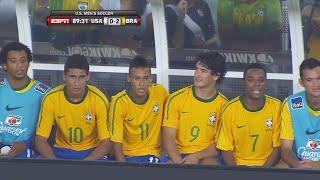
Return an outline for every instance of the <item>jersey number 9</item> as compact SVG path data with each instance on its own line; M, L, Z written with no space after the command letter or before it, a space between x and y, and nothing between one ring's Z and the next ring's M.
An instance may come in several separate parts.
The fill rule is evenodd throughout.
M200 128L197 126L193 126L190 130L191 139L188 141L191 142L195 141L198 137L200 133Z

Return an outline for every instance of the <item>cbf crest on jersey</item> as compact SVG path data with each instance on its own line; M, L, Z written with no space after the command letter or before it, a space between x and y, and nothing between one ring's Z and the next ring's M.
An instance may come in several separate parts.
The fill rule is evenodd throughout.
M257 15L261 17L265 16L264 15L264 13L263 9L260 8L258 11Z
M273 122L271 118L267 118L269 119L266 119L266 130L272 130L273 124Z
M85 115L85 118L87 123L91 123L93 118L92 113L91 112L87 112Z
M78 9L81 10L87 10L88 8L88 2L79 2L78 5Z
M155 104L153 107L153 112L156 113L158 112L160 108L158 104Z
M297 97L290 99L291 104L291 108L294 109L299 109L303 108L304 104L303 106L303 100L301 96Z
M215 123L217 119L217 114L214 112L212 113L208 116L208 123L206 123L210 126L214 126Z

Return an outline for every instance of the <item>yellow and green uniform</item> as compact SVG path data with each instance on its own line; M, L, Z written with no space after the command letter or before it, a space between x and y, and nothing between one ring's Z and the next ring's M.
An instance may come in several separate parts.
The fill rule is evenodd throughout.
M244 96L238 96L228 103L222 113L222 123L217 142L217 148L224 151L233 151L234 157L237 165L256 166L262 166L267 160L275 147L280 147L280 142L279 138L280 134L280 118L281 103L279 100L269 96L264 96L264 105L259 109L255 111L248 110L243 101Z
M54 147L59 148L63 148L78 151L82 151L94 148L98 146L101 140L104 140L110 137L107 127L107 118L109 102L104 94L100 90L93 86L86 86L85 94L82 100L76 103L72 102L67 95L65 85L60 85L49 92L43 99L36 134L46 138L48 138L54 124L57 128Z
M100 8L100 0L50 0L50 5L49 3L50 10L99 10Z
M282 106L281 117L281 134L280 139L289 140L294 140L294 134L293 129L292 120L287 99L285 99ZM315 116L320 115L320 111L319 113L315 113L318 111L313 111L313 110L309 108L311 114Z
M139 103L134 100L130 95L129 90L124 90L112 97L109 120L109 126L112 141L123 144L123 152L125 156L135 156L154 155L160 158L161 154L161 126L163 115L164 104L168 94L167 90L161 85L157 84L158 85L151 85L148 90L148 97L145 102Z
M251 3L247 3L236 0L219 0L218 7L218 16L219 26L227 24L232 25L236 30L238 34L238 39L253 40L258 40L263 39L265 35L274 31L280 29L281 23L281 8L279 0L256 0L256 2Z
M220 117L223 107L228 101L226 97L219 92L218 91L213 98L206 100L199 98L195 93L194 86L190 86L179 90L170 95L167 101L165 109L165 114L162 126L177 129L177 133L176 142L178 150L182 154L188 154L197 152L203 150L209 146L215 143L215 137Z

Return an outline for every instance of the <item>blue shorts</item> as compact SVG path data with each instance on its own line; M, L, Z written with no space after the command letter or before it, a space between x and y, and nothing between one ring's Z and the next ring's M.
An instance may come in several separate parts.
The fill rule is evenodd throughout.
M32 149L28 148L20 154L15 157L20 158L36 158L39 154L39 153Z
M81 151L78 151L70 149L62 148L58 148L54 147L53 149L55 156L59 159L69 159L82 160L84 159L92 153L95 148L90 149ZM106 160L106 158L104 157L100 159L102 160Z
M168 155L166 154L161 160L162 163L168 163L169 159L170 159ZM190 154L181 154L181 158L183 158L189 155Z
M144 163L160 163L160 159L156 156L152 155L147 155L143 156L136 156L126 157L126 161L129 162Z
M225 164L222 158L221 153L219 153L216 158L216 159L218 162L219 163L222 165L226 165ZM169 159L169 156L166 154L161 160L161 162L166 163L168 163ZM182 159L187 156L191 154L181 154L181 157Z
M223 154L219 153L216 158L216 159L218 162L219 163L221 164L219 165L226 165L222 157L222 155Z

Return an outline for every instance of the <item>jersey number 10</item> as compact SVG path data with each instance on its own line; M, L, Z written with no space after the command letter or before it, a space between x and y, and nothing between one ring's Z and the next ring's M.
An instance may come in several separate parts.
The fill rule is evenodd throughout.
M72 143L81 143L83 140L83 132L82 128L78 127L72 128L73 127L69 128L69 142Z

